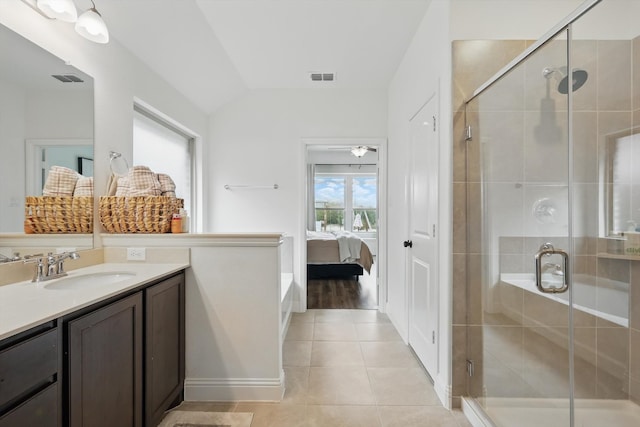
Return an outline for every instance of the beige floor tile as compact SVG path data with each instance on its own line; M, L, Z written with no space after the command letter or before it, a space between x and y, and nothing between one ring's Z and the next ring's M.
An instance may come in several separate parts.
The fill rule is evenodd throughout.
M311 357L311 366L364 366L364 362L361 351L360 346L358 342L343 342L321 341L313 341Z
M369 367L393 367L416 368L420 366L409 347L402 342L361 342L360 344L365 362L365 365Z
M472 427L471 423L469 422L464 414L461 410L457 409L451 412L453 416L456 420L458 424L458 427Z
M285 405L262 403L239 403L235 412L249 412L253 413L253 419L250 427L306 427L306 405Z
M381 426L376 406L329 406L309 405L307 408L307 427L372 427Z
M329 323L316 323L314 329L313 339L320 341L357 341L355 325L348 323L344 324L331 322Z
M395 328L391 323L356 323L355 326L358 340L363 341L402 341L402 339Z
M313 339L315 323L305 323L301 322L295 323L291 322L289 326L285 340L290 341L309 341Z
M285 393L281 404L306 404L309 380L309 367L284 367L285 379Z
M333 405L370 405L374 403L374 399L366 369L363 367L312 367L310 370L307 404Z
M457 422L451 412L442 407L432 406L380 406L378 408L383 427L459 427Z
M391 323L387 315L376 310L361 310L350 310L351 319L352 319L354 323Z
M315 323L325 323L329 322L334 323L353 323L350 313L350 310L334 309L328 309L324 310L315 310Z
M309 310L304 313L293 313L283 350L283 358L285 377L285 394L282 403L192 402L184 403L183 410L255 413L251 427L470 427L461 411L449 412L442 407L426 374L410 349L406 346L386 315L373 310Z
M314 310L307 310L306 312L298 313L296 312L291 314L291 323L314 323L315 321L315 314L316 314Z
M378 405L419 405L430 406L435 405L440 406L440 402L426 374L422 368L367 368L372 389Z
M311 358L312 341L285 341L283 345L283 366L310 366Z

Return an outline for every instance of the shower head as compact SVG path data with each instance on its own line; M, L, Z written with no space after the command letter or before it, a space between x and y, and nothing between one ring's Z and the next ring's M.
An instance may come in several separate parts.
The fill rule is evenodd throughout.
M543 76L548 79L552 78L552 77L558 81L557 91L563 94L567 94L568 90L569 80L567 71L567 67L554 68L548 67L542 71ZM578 68L574 68L572 74L572 91L574 92L583 86L588 79L588 75L587 71Z

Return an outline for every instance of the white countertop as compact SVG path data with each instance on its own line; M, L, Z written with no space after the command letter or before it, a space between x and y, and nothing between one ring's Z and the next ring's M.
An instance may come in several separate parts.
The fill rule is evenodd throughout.
M54 283L66 279L64 278L37 283L29 281L0 286L0 339L6 338L48 321L52 320L93 304L189 267L187 263L165 264L141 263L104 263L82 268L68 272L68 277L80 276L95 273L124 272L136 274L132 277L128 277L114 284L92 284L90 278L87 279L87 286L74 289L55 289Z

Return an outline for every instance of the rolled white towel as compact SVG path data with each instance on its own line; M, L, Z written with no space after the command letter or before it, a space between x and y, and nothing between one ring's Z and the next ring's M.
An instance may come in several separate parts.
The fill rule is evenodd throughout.
M155 173L146 166L135 166L130 169L128 174L129 186L128 196L161 196L161 186Z
M117 185L116 190L114 195L120 197L124 197L129 196L129 181L128 177L121 177L117 179Z
M49 171L43 190L43 196L69 197L73 196L75 187L80 176L75 170L60 166L52 166Z
M81 175L76 184L74 191L73 196L78 197L93 197L93 177L85 177Z
M175 198L176 196L175 190L176 186L174 182L170 176L166 174L160 173L156 175L160 184L161 191L161 195Z

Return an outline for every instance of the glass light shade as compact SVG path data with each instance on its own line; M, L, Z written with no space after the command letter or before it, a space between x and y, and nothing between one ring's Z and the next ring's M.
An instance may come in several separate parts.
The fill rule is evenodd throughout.
M362 146L356 146L351 149L351 153L355 156L358 157L362 157L368 151L366 147Z
M75 29L77 33L89 40L98 43L108 43L109 39L109 33L105 23L95 8L91 8L82 14L78 19L75 25Z
M38 8L48 16L54 18L67 22L76 22L78 18L76 7L72 0L37 0L36 4Z

